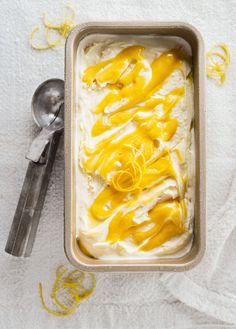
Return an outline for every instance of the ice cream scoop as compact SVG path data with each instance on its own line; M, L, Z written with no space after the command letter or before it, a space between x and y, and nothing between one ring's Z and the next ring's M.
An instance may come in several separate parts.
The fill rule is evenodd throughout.
M57 148L64 125L64 121L63 117L64 111L64 81L59 79L50 79L41 84L36 90L32 99L32 115L36 124L42 128L39 134L32 143L26 158L30 160L20 196L12 224L5 249L6 252L12 255L25 257L30 256L34 242L41 213L43 206L49 180Z

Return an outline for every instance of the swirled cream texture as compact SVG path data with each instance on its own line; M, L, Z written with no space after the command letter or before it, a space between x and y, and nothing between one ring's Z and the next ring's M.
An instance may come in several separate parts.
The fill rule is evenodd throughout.
M130 36L105 36L91 35L81 42L78 50L77 67L77 92L76 141L75 145L76 159L76 210L78 226L78 241L84 251L95 258L106 259L127 258L132 259L139 258L178 257L187 252L191 246L193 213L194 166L193 131L192 123L193 115L193 84L191 76L191 55L187 46L181 39L154 37L149 38Z

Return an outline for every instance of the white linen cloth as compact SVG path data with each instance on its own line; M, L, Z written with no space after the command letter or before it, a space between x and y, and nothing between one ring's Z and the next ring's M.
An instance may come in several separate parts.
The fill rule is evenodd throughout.
M64 68L64 52L62 48L39 52L30 49L27 38L30 32L44 12L52 14L49 18L58 16L66 2L51 0L2 0L0 14L1 43L0 80L1 106L0 135L1 154L0 159L0 207L1 211L0 234L0 329L60 329L89 328L93 329L148 328L166 329L209 328L213 329L236 328L236 277L235 244L236 237L235 224L236 183L235 179L236 157L236 89L235 85L236 69L235 61L236 57L236 0L210 0L206 1L192 0L79 0L74 2L77 12L78 22L110 20L186 21L197 27L202 34L207 48L218 42L224 41L229 45L233 58L225 85L219 88L211 81L207 81L207 165L208 247L205 258L198 267L184 274L133 273L111 274L97 274L97 288L92 298L82 303L75 315L65 318L54 318L42 310L39 299L38 282L42 281L45 287L45 295L46 299L57 266L63 263L67 264L63 248L63 154L62 143L56 159L32 255L29 259L16 259L3 252L27 166L24 156L37 130L33 124L30 114L30 100L35 89L43 80L54 77L63 78Z
M236 173L233 179L231 189L226 202L213 217L209 224L208 242L208 246L206 254L202 262L196 269L184 274L166 274L162 276L161 280L172 294L177 298L188 305L222 320L236 324L236 265L234 252L235 248L236 234L235 225L236 203Z

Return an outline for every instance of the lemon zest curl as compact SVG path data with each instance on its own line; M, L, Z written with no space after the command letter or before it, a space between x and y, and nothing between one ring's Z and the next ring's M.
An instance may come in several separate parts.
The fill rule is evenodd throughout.
M56 272L56 278L53 285L51 293L51 297L52 301L55 306L55 310L50 308L46 303L43 296L43 290L42 283L39 283L39 289L42 306L49 314L56 316L65 316L72 315L77 309L81 301L90 297L94 291L96 286L96 279L92 273L87 273L90 277L91 283L91 288L87 289L84 285L85 273L79 270L74 270L67 273L68 269L60 266Z
M64 21L60 24L54 24L46 20L46 16L44 13L43 20L43 24L45 28L45 34L46 44L38 44L33 41L36 34L39 30L39 28L35 27L32 31L30 35L29 41L32 48L38 50L45 50L56 47L57 46L61 44L61 43L68 35L75 26L75 13L74 9L70 6L65 7L71 11L71 17L68 17L68 15L65 15ZM53 30L57 32L59 36L53 42L50 37L50 31L52 31Z
M122 169L115 172L115 173L112 177L111 182L112 186L118 191L123 192L129 192L140 189L140 184L142 180L146 161L142 151L137 149L137 148L132 145L128 144L125 144L124 147L131 149L131 152L127 154L126 163L125 168Z
M230 53L228 46L224 43L220 43L212 48L211 50L207 52L207 62L206 69L208 78L215 80L221 85L224 83L230 62L231 58Z

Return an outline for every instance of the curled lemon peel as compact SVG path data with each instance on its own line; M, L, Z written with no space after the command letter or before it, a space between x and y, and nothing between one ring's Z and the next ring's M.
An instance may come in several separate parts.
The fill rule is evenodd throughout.
M65 39L73 28L74 28L75 24L75 13L74 9L70 6L66 6L67 9L70 9L71 13L71 17L69 18L66 14L63 22L57 25L50 22L46 20L46 15L44 14L43 18L43 22L45 29L45 38L47 43L44 45L37 44L33 42L33 40L36 34L39 30L38 26L34 28L30 35L30 44L33 49L40 50L45 50L56 47L56 46L60 45L61 41ZM56 31L59 35L59 36L56 40L52 41L49 34L51 30L52 30Z
M225 80L227 71L230 63L231 58L230 53L228 46L224 43L220 43L212 48L211 50L207 52L207 67L206 65L207 76L212 79L216 80L219 84L223 84Z
M124 148L125 147L130 149L130 153L127 154L127 156L125 168L117 171L115 173L112 177L111 182L112 186L118 191L123 192L130 192L135 190L138 189L142 179L144 170L145 168L145 158L142 151L138 150L135 146L127 144L124 144Z
M96 281L95 276L91 273L87 273L90 277L91 283L91 288L87 289L84 285L85 273L79 270L73 270L68 273L68 269L60 265L56 271L56 278L53 284L51 295L52 302L54 303L56 309L54 310L49 307L45 302L43 295L43 288L41 283L39 283L39 289L41 302L44 309L50 314L56 316L66 316L71 315L75 312L78 307L80 302L85 299L91 296L96 286Z

